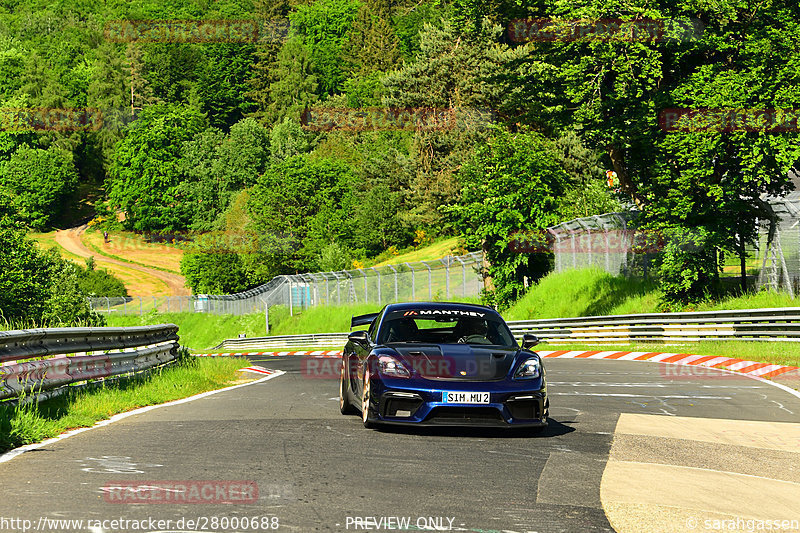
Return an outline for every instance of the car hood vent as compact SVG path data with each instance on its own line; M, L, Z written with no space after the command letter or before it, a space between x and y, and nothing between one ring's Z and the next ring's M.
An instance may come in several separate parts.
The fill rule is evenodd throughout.
M464 381L476 381L499 380L504 379L508 374L514 361L517 349L513 348L503 349L496 347L484 347L462 344L446 344L444 345L430 345L422 348L418 346L410 347L397 346L393 349L400 355L406 365L410 366L414 373L428 379L434 379Z

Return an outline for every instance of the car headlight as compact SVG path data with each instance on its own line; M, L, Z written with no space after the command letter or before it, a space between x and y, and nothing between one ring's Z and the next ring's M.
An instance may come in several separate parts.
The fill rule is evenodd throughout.
M540 377L541 373L541 362L539 357L532 357L521 363L514 375L514 379L534 379Z
M407 378L410 377L410 373L407 368L393 357L384 355L378 358L378 369L381 374L391 377Z

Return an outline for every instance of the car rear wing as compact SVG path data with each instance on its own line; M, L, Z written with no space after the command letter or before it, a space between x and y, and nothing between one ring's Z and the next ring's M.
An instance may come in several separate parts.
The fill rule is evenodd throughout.
M363 315L355 316L351 317L351 329L357 326L361 326L371 324L372 321L377 317L379 313L372 313Z

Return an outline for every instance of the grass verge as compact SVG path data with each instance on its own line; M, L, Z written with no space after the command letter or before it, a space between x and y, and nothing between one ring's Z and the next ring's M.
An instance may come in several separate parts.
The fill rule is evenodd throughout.
M733 341L707 341L698 343L676 344L650 344L616 345L574 344L549 344L543 343L537 346L535 350L582 350L659 352L684 353L695 355L730 357L746 360L774 364L800 367L800 343L784 342Z
M414 249L412 248L401 251L396 255L392 255L385 252L376 258L374 264L368 266L379 266L399 264L406 262L414 262L440 259L448 255L462 255L459 245L459 240L456 236L451 238L444 239L433 242L428 245Z
M16 447L41 441L58 435L71 429L91 426L116 414L142 407L166 402L221 388L233 384L236 378L235 371L244 366L240 360L224 358L196 358L189 357L172 366L156 370L146 375L111 382L98 387L71 391L55 398L38 403L33 402L21 405L0 404L0 452Z
M180 258L183 252L167 245L146 244L143 240L122 234L115 234L110 236L111 242L105 243L101 234L92 231L88 231L82 235L82 243L99 255L138 266L180 275ZM121 253L127 253L131 257L122 257ZM118 245L118 241L123 243Z
M612 275L599 269L582 269L549 274L543 278L503 314L507 320L519 320L659 312L659 302L661 294L656 281L626 278ZM799 302L785 293L762 291L707 300L685 310L690 311L710 311L734 309L776 308L798 306Z
M244 315L217 315L202 313L156 313L152 312L142 315L119 315L111 314L108 318L108 326L123 327L167 323L178 324L182 344L196 351L206 351L226 339L236 338L241 334L251 337L265 336L266 330L265 317L263 313ZM271 307L269 313L270 335L284 335L318 333L335 333L349 331L351 316L379 311L382 306L378 304L357 304L348 306L315 307L306 309L301 313L290 317L288 308L280 306ZM477 303L477 297L470 300Z

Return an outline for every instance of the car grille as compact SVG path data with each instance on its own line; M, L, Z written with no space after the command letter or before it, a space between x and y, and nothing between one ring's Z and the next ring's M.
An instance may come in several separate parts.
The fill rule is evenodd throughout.
M501 424L505 422L501 414L498 409L490 407L438 407L432 410L426 421L434 424L449 425L494 425Z
M511 415L514 420L526 420L541 419L541 410L540 401L534 399L531 400L508 401L506 405Z
M406 412L411 414L402 415L406 417L414 415L416 411L422 404L422 400L418 399L394 398L387 398L384 402L382 416L393 417L398 416L397 412Z

